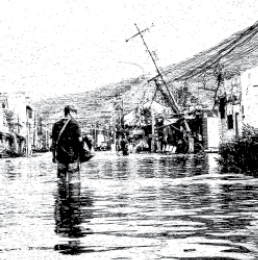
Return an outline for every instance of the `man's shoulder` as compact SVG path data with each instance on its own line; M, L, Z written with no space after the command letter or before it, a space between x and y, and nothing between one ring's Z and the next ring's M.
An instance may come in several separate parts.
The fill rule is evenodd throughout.
M78 121L73 118L72 119L71 117L70 122L74 124L79 124Z
M67 119L61 119L57 121L56 121L53 126L54 127L58 128L63 127L64 124L66 123ZM71 128L72 126L72 128L77 127L79 127L79 123L75 120L74 119L70 119L69 124L68 122L67 128Z
M78 126L79 128L79 124L77 120L76 122L76 120L72 118L69 123L69 125L74 126Z
M64 119L61 119L57 121L54 123L54 126L59 126L64 124Z

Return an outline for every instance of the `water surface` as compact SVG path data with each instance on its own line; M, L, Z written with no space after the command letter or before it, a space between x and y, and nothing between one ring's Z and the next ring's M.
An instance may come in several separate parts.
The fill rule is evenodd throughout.
M82 166L80 178L74 175L71 183L62 182L56 175L56 165L51 163L51 155L47 153L33 158L1 159L1 190L0 198L1 230L0 259L158 259L199 260L214 259L218 260L247 259L258 259L257 243L258 225L258 179L254 176L242 174L224 174L220 173L214 159L215 155L210 154L203 160L202 158L178 159L173 156L142 154L120 157L106 153L99 153L89 162Z

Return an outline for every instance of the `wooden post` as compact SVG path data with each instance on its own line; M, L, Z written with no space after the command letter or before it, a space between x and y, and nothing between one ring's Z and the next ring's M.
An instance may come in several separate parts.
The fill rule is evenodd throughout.
M123 132L124 130L124 105L123 94L121 94L121 125Z
M97 124L95 121L95 127L94 132L95 134L94 139L95 137L94 143L95 141L95 147L97 143L97 128L96 130L97 126Z
M151 150L153 153L155 146L155 113L153 109L153 107L151 104L151 109L152 125L152 139L151 146Z
M37 136L38 138L37 131L37 114L34 110L34 124L33 131L34 129L33 134L33 138L34 136L33 140L33 144L34 148L37 148Z
M29 125L27 120L26 125L26 136L27 134L26 139L26 157L28 157L29 153Z

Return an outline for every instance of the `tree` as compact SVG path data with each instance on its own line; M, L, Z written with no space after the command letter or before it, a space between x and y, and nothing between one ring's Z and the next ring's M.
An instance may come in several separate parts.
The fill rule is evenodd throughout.
M8 127L10 132L15 132L15 129L17 129L17 127L22 127L22 125L18 122L16 120L16 114L12 111L8 109L4 109L4 116L6 120L7 124Z

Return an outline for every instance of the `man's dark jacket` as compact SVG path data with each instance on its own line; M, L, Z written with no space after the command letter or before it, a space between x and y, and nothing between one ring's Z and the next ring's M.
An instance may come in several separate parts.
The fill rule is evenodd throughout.
M79 151L82 147L82 143L78 140L81 136L81 130L79 125L77 121L73 119L70 120L61 136L59 143L57 144L58 135L62 128L65 123L66 123L67 119L61 119L53 125L52 132L52 144L51 149L53 153L54 151L55 157L56 158L58 162L65 163L70 163L75 162L78 158Z

